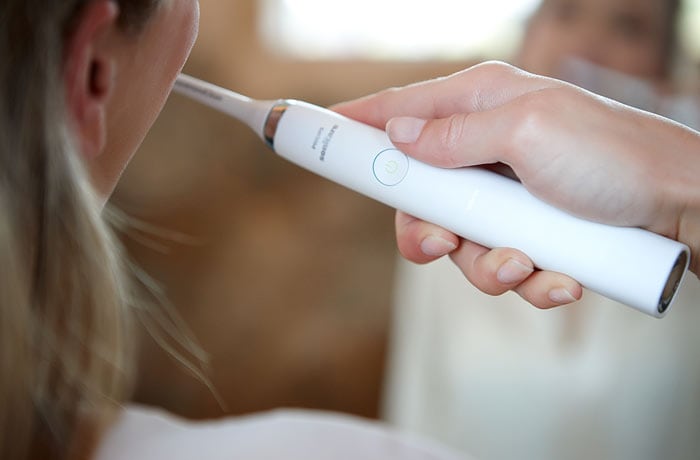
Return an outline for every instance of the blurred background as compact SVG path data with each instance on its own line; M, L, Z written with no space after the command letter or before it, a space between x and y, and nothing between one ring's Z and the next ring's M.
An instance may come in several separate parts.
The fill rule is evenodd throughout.
M205 374L225 404L219 404L213 391L159 346L148 331L141 334L140 376L135 393L136 401L157 405L184 416L198 418L247 413L279 407L301 407L333 410L379 418L390 327L392 289L396 257L392 210L306 172L274 156L246 127L216 112L174 94L126 173L112 201L135 221L122 238L134 261L158 283L171 308L179 314L210 358ZM448 74L484 59L509 59L522 35L525 19L537 5L537 0L441 0L425 1L201 0L200 36L185 70L192 75L259 99L298 98L324 106L390 87ZM700 0L685 4L682 20L683 49L692 68L697 65L700 49Z

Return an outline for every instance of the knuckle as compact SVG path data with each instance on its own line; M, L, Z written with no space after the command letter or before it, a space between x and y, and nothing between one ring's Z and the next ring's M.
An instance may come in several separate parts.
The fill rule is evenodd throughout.
M461 270L469 282L480 291L491 296L497 296L503 294L508 289L498 282L495 270L489 265L489 260L492 255L489 250L469 241L464 241L457 254L452 254L451 257Z
M417 244L413 241L408 233L397 228L396 233L396 241L398 250L400 254L403 258L414 262L418 262L417 252L416 246Z
M459 158L464 140L466 127L467 114L458 113L450 116L446 119L438 139L440 151L443 160L441 161L450 165L457 165L460 163Z
M443 147L444 147L450 150L455 150L459 144L462 138L464 129L464 116L461 114L454 114L447 118L447 123L441 140Z
M405 87L397 86L394 86L383 89L379 94L385 95L392 96L398 95L404 88Z
M516 72L517 68L513 66L502 61L494 60L490 60L479 64L473 67L490 75L503 75L512 74Z
M557 126L561 126L564 115L570 105L576 101L576 94L568 88L562 87L558 88L549 88L533 92L520 97L512 118L513 124L510 138L516 148L521 150L530 148L541 141L543 133L552 132Z
M508 130L509 134L503 138L505 152L512 161L516 160L525 153L533 150L536 143L540 141L542 134L551 131L551 121L552 109L544 99L532 94L527 96L522 97L511 119L511 125Z

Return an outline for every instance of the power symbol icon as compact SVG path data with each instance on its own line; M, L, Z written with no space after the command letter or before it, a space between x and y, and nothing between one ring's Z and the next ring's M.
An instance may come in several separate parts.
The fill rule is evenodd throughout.
M409 167L409 161L407 156L401 152L395 149L386 149L378 154L375 158L373 164L373 172L376 179L382 184L386 186L393 186L398 184L406 177Z
M397 161L393 160L389 161L385 164L385 169L386 173L390 174L394 174L398 171L399 167Z

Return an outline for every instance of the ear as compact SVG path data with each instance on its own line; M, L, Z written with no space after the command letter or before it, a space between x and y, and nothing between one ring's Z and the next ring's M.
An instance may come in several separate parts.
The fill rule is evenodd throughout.
M115 71L115 60L111 54L110 43L117 26L118 7L113 0L93 0L86 3L76 19L66 41L63 58L63 72L65 100L72 128L85 158L92 158L100 154L106 142L106 105L113 86L113 78Z

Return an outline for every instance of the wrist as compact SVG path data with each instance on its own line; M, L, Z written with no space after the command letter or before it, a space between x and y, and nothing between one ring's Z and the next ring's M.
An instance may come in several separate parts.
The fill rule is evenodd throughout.
M679 223L678 240L688 245L691 251L690 270L700 277L700 200L696 200L694 203L690 203L683 211Z
M685 163L686 171L685 180L680 181L680 186L676 188L677 195L676 196L680 209L678 221L678 227L677 240L684 243L690 247L691 253L690 270L700 277L700 134L696 134L691 144L693 148Z

